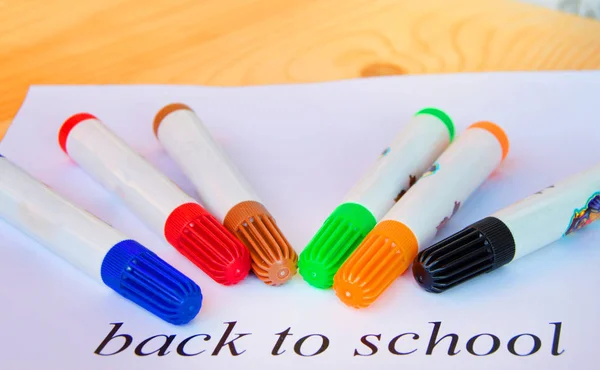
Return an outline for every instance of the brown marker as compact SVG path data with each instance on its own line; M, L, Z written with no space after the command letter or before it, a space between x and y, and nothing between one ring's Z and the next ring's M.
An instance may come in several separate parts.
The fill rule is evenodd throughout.
M185 104L169 104L159 111L154 120L154 132L164 148L192 182L205 206L219 221L250 249L252 264L252 270L265 283L271 285L281 285L295 275L297 268L297 255L281 232L273 218L244 177L211 136L209 132L197 115Z

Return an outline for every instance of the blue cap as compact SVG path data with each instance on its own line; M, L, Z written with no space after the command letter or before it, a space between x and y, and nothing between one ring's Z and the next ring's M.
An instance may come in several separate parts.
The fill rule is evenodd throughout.
M0 155L0 158L4 157L1 153Z
M112 247L105 256L101 268L101 277L105 284L124 297L130 300L168 322L177 325L188 323L196 316L202 306L202 295L199 286L186 276L161 259L154 253L135 241L131 240L123 240Z

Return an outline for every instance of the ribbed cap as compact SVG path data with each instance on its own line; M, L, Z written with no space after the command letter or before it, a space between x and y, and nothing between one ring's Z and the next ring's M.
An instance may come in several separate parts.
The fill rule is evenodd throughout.
M286 282L296 274L298 256L292 248L277 226L273 218L261 203L254 201L244 201L231 208L225 217L224 222L225 227L241 240L250 250L253 271L257 277L265 283L271 285L280 285Z
M342 266L334 277L334 289L338 298L348 305L357 308L367 307L371 304L409 267L412 260L418 253L418 242L412 230L402 223L394 220L387 220L379 223L367 236L361 244Z
M300 255L298 264L300 275L312 286L323 289L332 287L334 276L344 261L350 256L367 234L376 224L376 220L372 213L362 205L354 203L344 203L336 208L328 218Z
M413 267L414 277L421 287L430 292L440 293L484 273L491 271L511 261L515 253L515 244L512 234L506 225L498 219L493 217L487 217L477 222L457 233L420 252L414 262Z
M194 318L200 310L202 303L202 295L198 285L143 246L132 240L123 240L112 247L105 256L101 268L101 277L105 284L121 295L149 311L167 322L178 325L185 324Z
M250 269L250 255L247 248L209 213L197 203L186 203L174 209L165 222L165 238L181 253L195 264L216 282L226 285L236 284L247 276Z

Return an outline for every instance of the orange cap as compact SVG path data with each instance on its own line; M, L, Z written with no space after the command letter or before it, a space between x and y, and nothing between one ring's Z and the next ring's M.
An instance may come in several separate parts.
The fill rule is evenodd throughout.
M482 121L473 124L467 128L480 128L485 130L489 132L495 136L502 149L502 160L504 160L508 153L509 149L509 141L507 136L503 129L499 126L491 122L486 121Z
M298 257L296 253L291 247L277 226L273 218L261 203L254 201L244 201L231 208L225 217L223 224L228 229L247 246L251 253L252 269L256 276L265 283L271 285L281 285L290 279L296 274Z
M381 222L369 233L361 244L335 274L333 287L337 295L345 304L357 308L367 307L377 299L392 283L398 277L409 267L418 252L418 242L413 232L403 223L393 220L387 220Z

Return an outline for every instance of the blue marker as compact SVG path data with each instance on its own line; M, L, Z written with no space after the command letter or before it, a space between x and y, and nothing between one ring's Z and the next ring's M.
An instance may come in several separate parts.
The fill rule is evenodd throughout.
M49 188L0 155L0 217L42 244L53 252L98 281L108 286L124 297L130 300L164 320L175 325L185 324L194 318L200 310L202 302L202 295L198 285L139 243L130 239L97 218L67 201Z

